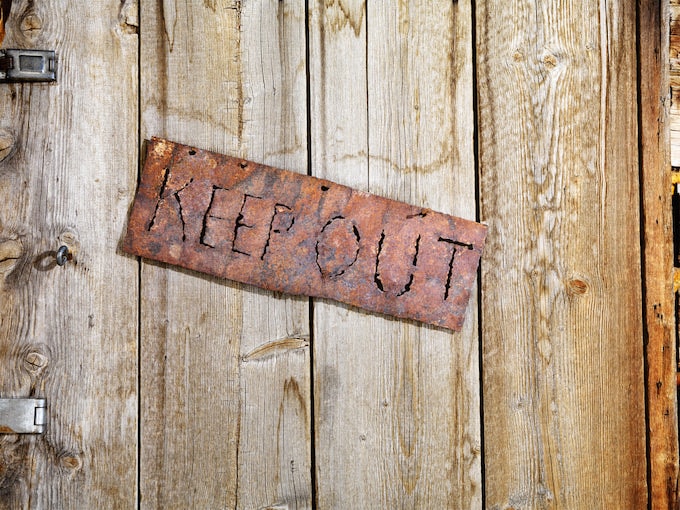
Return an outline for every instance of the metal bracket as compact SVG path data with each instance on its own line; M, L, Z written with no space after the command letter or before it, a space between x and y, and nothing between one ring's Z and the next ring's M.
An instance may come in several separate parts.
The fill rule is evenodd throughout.
M0 398L0 434L40 434L44 432L44 427L47 421L46 410L46 399L42 398Z
M56 81L56 59L55 52L50 50L8 49L2 49L0 52L0 83L7 82L49 82Z

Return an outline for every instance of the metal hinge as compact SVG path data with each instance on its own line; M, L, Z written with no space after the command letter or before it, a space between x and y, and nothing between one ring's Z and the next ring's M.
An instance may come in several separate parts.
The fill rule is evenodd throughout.
M47 418L46 411L46 399L42 398L0 398L0 434L39 434L43 433Z
M0 49L0 82L49 82L56 81L56 59L55 52L50 50L6 49Z

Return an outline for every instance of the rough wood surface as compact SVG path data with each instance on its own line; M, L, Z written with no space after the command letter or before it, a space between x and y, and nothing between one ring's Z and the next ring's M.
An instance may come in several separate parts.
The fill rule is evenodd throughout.
M486 504L489 509L645 508L647 504L644 387L641 303L637 119L636 4L624 1L567 4L550 1L537 6L514 0L497 10L485 2L476 3L482 220L490 224L486 255L483 265L483 373Z
M241 380L241 413L238 470L239 475L238 508L278 508L303 509L312 507L311 377L309 335L309 303L307 298L288 298L250 288L243 293L243 310L239 373ZM241 52L244 109L240 156L302 173L307 171L305 10L303 2L283 2L268 0L242 2L241 29Z
M680 0L669 0L669 7L668 5L670 19L669 36L669 48L668 59L670 70L670 74L669 79L671 92L668 122L670 133L670 158L672 166L680 168Z
M466 2L401 2L397 5L356 1L310 2L310 59L312 160L314 175L386 196L473 219L475 218L470 4ZM368 314L352 308L316 300L314 307L314 378L317 492L319 508L481 508L481 474L476 299L472 299L461 334Z
M141 285L142 355L141 503L143 508L250 508L279 507L302 508L311 507L310 387L308 305L305 299L296 300L162 266L143 264ZM142 3L142 137L163 136L182 142L299 171L307 170L304 16L303 3L219 1L184 3L169 1Z
M672 311L668 293L666 181L664 78L656 66L665 59L662 34L666 18L663 2L524 2L513 0L499 8L491 2L443 1L368 2L364 0L148 2L141 4L141 48L135 0L79 2L14 0L3 46L56 49L60 61L58 83L0 87L0 367L0 397L47 397L49 422L44 436L0 435L0 508L315 508L608 509L675 509L678 466L673 384ZM335 303L294 299L150 263L140 264L118 250L134 191L140 140L155 135L305 173L309 156L312 174L389 197L475 220L476 192L490 234L483 262L482 303L472 299L461 334L371 314ZM680 2L670 0L671 141L674 165L680 166L680 58ZM64 268L54 267L54 251L66 243L75 256ZM478 136L480 188L476 190L474 135ZM473 78L477 81L478 133L474 133ZM482 438L480 371L483 384L484 442ZM645 400L651 437L645 441ZM644 354L649 361L645 396Z
M669 47L668 4L665 0L639 2L640 72L640 104L641 170L644 241L644 303L646 331L647 387L651 509L672 510L677 509L678 471L678 437L675 311L675 296L673 290L673 240L672 193L668 120L669 79L668 54Z
M47 509L135 507L136 501L137 391L137 261L117 251L137 183L137 45L136 6L128 2L105 0L70 4L66 15L64 2L13 1L4 46L57 50L60 66L57 83L3 85L0 89L0 262L0 397L46 397L48 424L42 436L0 435L0 509L32 508ZM55 251L63 244L70 248L74 259L62 268L55 265Z

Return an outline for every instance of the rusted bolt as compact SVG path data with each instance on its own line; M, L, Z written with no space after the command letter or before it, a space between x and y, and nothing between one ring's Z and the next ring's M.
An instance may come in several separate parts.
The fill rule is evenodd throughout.
M57 265L61 266L65 265L68 261L72 259L72 256L70 252L68 246L63 245L56 251L56 261Z

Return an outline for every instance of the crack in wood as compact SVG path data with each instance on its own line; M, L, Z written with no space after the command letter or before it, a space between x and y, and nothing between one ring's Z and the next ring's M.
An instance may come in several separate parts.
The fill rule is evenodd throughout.
M282 354L309 347L309 335L303 336L295 336L287 337L271 341L261 345L241 357L242 362L262 361Z

